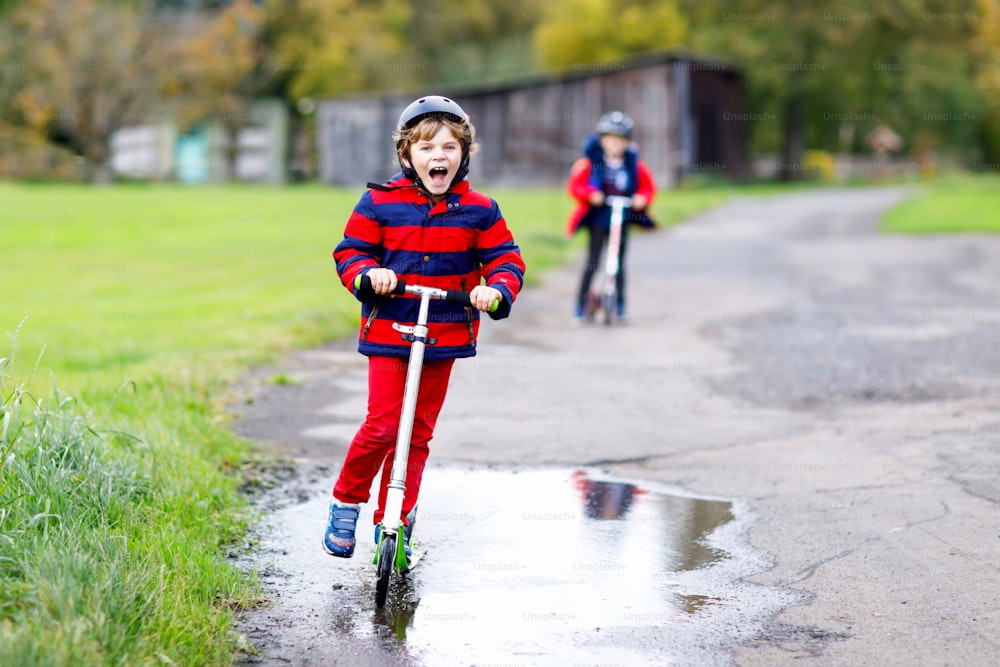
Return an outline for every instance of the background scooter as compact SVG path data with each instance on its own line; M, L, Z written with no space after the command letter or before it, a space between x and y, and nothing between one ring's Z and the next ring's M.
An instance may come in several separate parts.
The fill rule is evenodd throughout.
M605 325L610 325L618 318L617 311L618 294L617 281L620 265L619 254L626 210L632 206L632 197L616 196L606 196L605 203L611 210L611 217L608 244L605 253L604 269L598 288L591 291L586 314L588 319L601 319Z

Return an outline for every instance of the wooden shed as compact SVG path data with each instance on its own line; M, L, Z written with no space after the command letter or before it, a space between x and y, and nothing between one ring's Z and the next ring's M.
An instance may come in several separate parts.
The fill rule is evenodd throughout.
M420 94L440 94L453 98L468 112L476 128L480 150L472 160L470 179L476 184L508 187L563 185L574 160L581 155L581 144L603 112L620 109L636 119L634 138L660 187L672 187L690 173L715 173L738 179L748 176L746 91L742 74L730 64L679 54L664 54L615 63L584 64L562 74L474 87L429 89L418 92L351 96L321 101L317 108L320 178L329 184L361 186L368 180L382 181L399 171L390 137L401 110Z

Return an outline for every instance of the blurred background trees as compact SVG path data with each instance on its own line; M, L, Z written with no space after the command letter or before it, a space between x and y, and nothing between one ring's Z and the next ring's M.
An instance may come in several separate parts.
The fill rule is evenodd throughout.
M683 46L688 33L688 21L672 0L567 0L559 3L541 3L544 7L535 25L533 42L540 64L550 68L569 68L578 64L610 61L647 52L652 49L664 49Z
M320 98L358 91L421 91L434 87L515 79L539 73L563 71L653 51L678 50L730 61L745 71L750 97L752 150L777 154L792 178L807 148L846 153L867 151L864 138L878 126L888 126L904 140L902 151L916 159L928 152L945 152L965 161L1000 161L1000 0L846 0L792 4L774 0L569 0L565 2L460 0L95 0L3 0L0 5L0 134L8 164L13 150L45 152L51 169L69 157L94 166L93 178L99 176L107 159L108 138L117 128L165 113L184 120L241 109L256 96L283 97L301 122ZM238 129L240 114L229 113L233 132Z
M995 120L974 82L974 71L984 66L984 52L976 44L983 8L997 0L911 0L883 3L861 0L800 4L766 0L746 0L737 4L726 0L681 0L682 9L697 27L690 32L692 49L720 54L747 69L753 109L768 122L755 123L754 147L758 150L781 151L783 166L800 165L806 146L831 151L863 150L862 137L879 125L888 126L907 139L906 151L915 155L944 146L970 160L984 148L979 138ZM996 35L979 40L996 44ZM991 67L998 67L995 52Z
M77 176L83 180L105 180L109 173L109 140L113 132L124 126L148 123L167 114L181 120L232 109L242 81L255 64L256 37L263 22L263 11L247 0L230 3L207 18L191 19L159 5L91 0L28 0L6 6L0 37L0 122L8 134L48 143L59 161L67 152L77 159Z

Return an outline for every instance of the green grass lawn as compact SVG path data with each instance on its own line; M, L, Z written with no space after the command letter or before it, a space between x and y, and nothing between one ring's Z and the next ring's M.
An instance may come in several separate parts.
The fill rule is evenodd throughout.
M890 233L931 234L964 233L1000 233L1000 177L993 175L943 177L925 186L922 193L914 198L901 203L886 214L882 221L881 230Z
M354 334L359 306L339 283L330 254L361 191L323 188L26 185L0 183L0 328L9 336L0 349L0 557L0 653L8 664L228 664L240 640L232 634L232 610L254 604L260 595L254 579L238 571L226 557L240 543L252 515L238 487L252 446L232 436L225 421L233 383L246 369L286 350ZM498 200L527 261L529 285L543 268L563 262L582 250L581 239L566 240L563 227L572 204L563 190L485 191ZM722 202L735 193L766 194L781 191L773 186L746 188L716 186L663 192L653 212L665 225Z
M108 188L0 185L4 207L0 214L0 279L3 285L0 326L10 333L25 319L15 345L21 373L42 359L37 379L47 383L51 372L60 385L96 408L123 383L197 367L240 368L281 349L302 346L349 334L357 322L357 304L339 284L330 254L361 191L310 187L292 189L235 187L201 188L128 186ZM565 239L564 226L571 202L562 191L493 191L529 263L529 282L537 270L566 260L576 248ZM664 194L657 202L656 217L668 224L724 200L733 190L716 188Z

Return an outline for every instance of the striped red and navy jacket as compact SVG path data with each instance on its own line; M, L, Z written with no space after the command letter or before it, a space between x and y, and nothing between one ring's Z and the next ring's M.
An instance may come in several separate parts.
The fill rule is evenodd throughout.
M333 251L338 273L344 285L356 295L354 279L375 267L391 268L404 282L448 289L470 291L483 282L501 292L504 298L497 311L489 314L494 320L507 317L523 283L524 261L495 200L471 189L467 180L454 185L442 201L434 203L407 178L398 173L380 189L370 189L363 194L347 222L343 239ZM362 302L359 350L362 354L407 357L410 346L392 326L393 322L411 326L417 318L419 299L410 296L378 297L374 302ZM480 322L478 310L434 300L430 302L429 336L437 341L425 349L425 359L429 361L474 356Z

